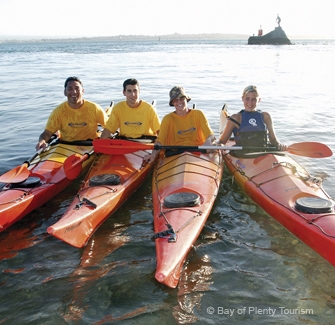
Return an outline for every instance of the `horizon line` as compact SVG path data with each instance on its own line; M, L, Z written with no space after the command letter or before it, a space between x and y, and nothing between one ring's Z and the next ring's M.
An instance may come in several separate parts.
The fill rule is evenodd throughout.
M110 39L134 38L140 39L138 38L160 39L165 37L170 39L174 37L176 38L191 37L193 38L198 37L202 37L217 38L215 39L221 38L236 39L244 39L255 35L244 34L234 33L207 33L187 34L183 34L176 32L172 34L150 35L140 34L124 34L105 36L65 36L61 35L57 36L45 35L41 36L33 35L0 35L0 41L21 41L54 40L66 40L95 39L99 38ZM289 37L292 39L335 39L335 37L330 37L315 35L297 35Z

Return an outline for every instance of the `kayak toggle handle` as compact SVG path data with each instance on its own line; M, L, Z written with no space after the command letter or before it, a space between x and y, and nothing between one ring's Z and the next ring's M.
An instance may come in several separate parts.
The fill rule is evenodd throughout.
M153 238L155 239L160 238L168 238L168 243L175 242L177 241L177 235L173 228L170 224L167 224L168 230L162 231L154 234Z
M97 205L93 202L86 198L84 198L75 206L74 210L78 210L85 204L93 208L94 209L98 208L97 207Z

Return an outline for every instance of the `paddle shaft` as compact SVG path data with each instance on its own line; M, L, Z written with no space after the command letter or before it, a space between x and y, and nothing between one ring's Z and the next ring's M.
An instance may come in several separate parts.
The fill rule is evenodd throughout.
M253 147L231 146L172 146L148 144L126 140L112 139L94 139L93 144L95 153L112 154L119 155L133 152L141 150L149 150L174 149L194 151L205 150L244 150L251 151L274 152L279 150L275 147ZM315 142L301 142L290 145L286 151L292 154L302 156L314 158L320 158L329 157L333 154L329 147L321 143Z
M176 149L185 150L190 150L194 151L199 150L243 150L243 148L239 146L215 146L211 145L205 146L175 146L159 145L147 144L148 147L145 149L159 150L163 150L161 149L168 150L172 150ZM138 148L138 146L132 146L130 145L125 148L134 149ZM260 150L263 148L258 147L254 147L258 149L256 150ZM116 149L116 147L120 148L120 146L114 146ZM112 146L109 147L113 147L113 144ZM137 149L140 150L142 149Z
M53 135L49 141L50 141L47 145L45 149L41 148L28 160L23 162L29 167L31 162L39 155L43 152L48 151L52 145L58 141L58 137L55 135Z
M83 165L81 164L88 159L94 152L94 150L92 150L89 152L84 153L82 157L77 161L74 163L72 167L75 167L79 165Z
M40 154L43 152L43 148L40 148L31 158L25 161L24 161L23 165L24 164L28 167L29 167L31 162ZM50 146L46 147L49 148L49 147Z

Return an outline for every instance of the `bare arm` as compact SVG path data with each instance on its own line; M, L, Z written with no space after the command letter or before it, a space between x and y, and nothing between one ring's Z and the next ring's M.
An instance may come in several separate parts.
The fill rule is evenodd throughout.
M233 132L233 130L235 127L239 127L240 126L233 121L234 120L240 123L240 119L241 119L239 114L235 114L231 116L233 120L230 120L228 119L226 126L223 133L221 135L219 139L219 143L226 144L226 143L230 138Z
M40 134L39 138L39 141L37 145L36 146L36 151L37 151L42 148L44 150L45 150L47 146L47 142L49 141L53 134L53 132L46 130L45 130Z
M147 162L155 160L160 151L161 150L152 150L152 153L150 154L146 154L143 159L143 160ZM154 145L161 146L161 143L158 141L157 140L154 144Z
M287 150L287 146L285 144L281 144L276 136L272 119L270 114L266 112L263 112L264 121L268 129L269 133L269 140L271 144L276 146L281 150L283 151Z

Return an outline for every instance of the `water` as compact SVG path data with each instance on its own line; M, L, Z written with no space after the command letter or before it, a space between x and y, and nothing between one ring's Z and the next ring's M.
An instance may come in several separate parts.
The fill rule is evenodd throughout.
M69 205L80 184L80 179L71 187L0 235L0 323L7 324L195 324L333 324L335 298L335 272L332 266L286 230L252 202L232 183L227 173L223 179L219 197L203 231L187 260L178 287L174 289L167 288L155 281L155 245L151 239L153 228L150 178L145 182L138 192L101 226L84 249L76 249L46 234L47 227L57 221ZM86 98L106 107L113 101L123 100L122 81L133 76L141 82L141 98L148 101L156 99L158 113L161 118L172 109L168 106L168 92L175 85L183 85L198 108L203 109L215 131L219 129L219 112L223 104L227 103L232 114L241 109L241 94L244 87L256 83L261 93L260 108L272 114L278 138L286 144L303 141L319 141L335 149L333 126L334 122L333 79L335 72L335 40L296 41L294 46L249 46L243 41L202 41L183 42L51 42L8 44L0 44L0 108L1 130L0 175L33 155L36 142L52 109L64 100L63 83L69 75L78 75L84 83ZM312 175L324 178L324 188L334 198L334 158L316 159L296 157Z

